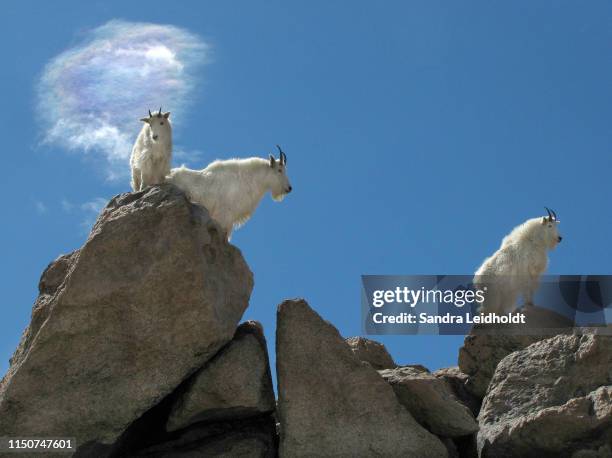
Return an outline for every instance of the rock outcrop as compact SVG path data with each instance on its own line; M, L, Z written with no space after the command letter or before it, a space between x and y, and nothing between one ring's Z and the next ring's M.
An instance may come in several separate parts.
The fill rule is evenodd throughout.
M464 386L468 392L480 399L484 398L491 379L499 362L510 353L524 348L533 343L546 338L545 336L534 336L481 333L467 335L459 352L458 364L459 368L468 378Z
M70 255L61 257L47 268L40 282L40 295L34 306L31 323L24 333L6 374L0 383L0 431L6 436L71 436L90 448L96 444L112 444L130 424L172 391L187 377L199 368L230 340L247 305L253 283L251 272L237 249L226 242L220 230L204 210L189 203L184 195L171 186L165 185L136 193L123 194L113 198L100 215L83 247Z
M183 428L197 422L242 418L271 413L275 410L275 403L266 344L263 329L259 323L250 321L239 326L232 341L201 369L192 378L173 406L167 424L167 430L172 431Z
M515 351L520 350L538 341L560 334L568 334L573 332L573 322L565 317L553 311L535 306L526 306L521 309L525 317L525 324L475 325L465 339L464 344L459 353L458 365L460 370L468 376L465 388L474 396L481 399L485 396L489 384L498 363L506 356Z
M369 363L374 369L380 370L385 369L391 369L397 366L383 344L367 338L357 336L349 338L345 340L359 360Z
M448 384L443 380L436 377L426 370L421 370L406 366L379 371L382 377L391 385L399 400L420 424L433 433L437 435L449 438L454 438L469 435L478 431L478 425L470 409L459 401L452 392Z
M579 458L612 457L612 337L607 329L580 329L570 336L566 322L544 310L529 309L532 335L520 335L515 328L475 328L459 352L459 366L431 372L421 365L397 366L382 344L359 336L344 340L332 325L325 321L302 300L284 301L277 311L276 358L279 399L275 402L266 344L261 324L249 321L238 326L253 287L253 277L239 251L229 243L205 209L193 205L172 185L164 185L114 197L102 212L83 247L52 262L43 273L30 321L0 383L0 437L77 437L76 457L337 457L562 457Z
M455 395L463 404L467 406L475 417L478 416L481 405L481 399L476 396L469 391L466 386L470 378L460 370L456 365L455 367L444 368L433 372L434 376L445 381Z
M284 301L278 308L277 319L276 361L278 381L278 414L280 421L280 457L316 456L321 457L362 456L446 457L447 450L440 440L420 426L405 408L400 405L392 389L369 364L362 363L333 326L325 321L302 300Z
M573 452L584 456L605 456L604 452L612 443L612 337L592 335L560 335L534 344L522 350L512 353L502 360L497 367L479 416L478 448L481 457L518 456L530 457L557 456L572 456Z
M278 445L274 413L275 406L265 340L262 327L258 322L248 321L239 326L232 340L199 370L181 383L176 389L143 415L128 428L110 450L110 457L152 456L156 457L183 456L249 456L276 457ZM100 448L85 450L81 456L100 456Z

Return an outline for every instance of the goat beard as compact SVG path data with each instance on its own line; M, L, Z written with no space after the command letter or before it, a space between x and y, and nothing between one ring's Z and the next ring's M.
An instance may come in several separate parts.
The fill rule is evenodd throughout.
M272 193L272 199L277 202L280 202L285 198L287 194L285 193L276 194Z

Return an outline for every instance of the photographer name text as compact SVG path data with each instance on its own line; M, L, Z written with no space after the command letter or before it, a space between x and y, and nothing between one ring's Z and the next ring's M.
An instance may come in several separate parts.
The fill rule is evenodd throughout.
M525 324L525 317L524 313L519 312L504 314L475 314L467 313L460 315L449 313L438 315L431 315L424 312L418 313L403 312L396 314L387 315L381 312L377 312L372 315L372 321L376 324L511 324Z

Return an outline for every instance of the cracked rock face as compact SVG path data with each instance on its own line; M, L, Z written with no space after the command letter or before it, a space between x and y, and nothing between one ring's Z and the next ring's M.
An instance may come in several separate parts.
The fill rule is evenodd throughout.
M44 273L40 283L40 295L35 304L31 321L12 359L10 369L0 383L0 431L7 436L65 436L68 430L79 444L111 444L128 425L170 392L183 380L201 366L231 339L248 302L253 283L251 272L237 249L226 242L218 227L204 209L191 205L177 189L168 184L114 197L102 212L83 247L70 255L59 258Z
M168 431L178 430L196 422L220 420L231 418L244 418L273 412L275 408L275 401L269 365L267 349L263 329L258 322L248 321L239 326L232 341L228 344L194 376L188 387L173 406L166 427Z
M383 344L367 338L357 336L349 338L345 340L359 360L369 363L374 369L380 370L385 369L391 369L397 366Z
M593 335L561 335L539 342L511 354L499 362L479 415L478 449L481 457L516 456L597 456L612 443L612 337Z
M445 381L459 400L470 409L474 417L478 416L481 404L481 399L470 393L466 387L469 377L465 374L456 366L453 367L445 368L433 372L434 376Z
M277 314L277 337L278 413L281 426L280 457L315 456L319 457L362 456L447 457L446 447L438 438L421 427L404 407L400 405L392 389L369 364L361 362L334 327L323 319L302 300L284 301L279 307Z
M379 371L381 375L392 387L399 400L420 424L436 435L451 438L464 436L472 434L478 430L478 425L473 415L467 406L460 402L451 390L450 386L442 379L436 377L428 371L419 370L408 366Z
M471 334L465 337L464 343L459 352L459 369L468 376L465 385L465 389L477 398L482 399L485 395L490 382L499 361L514 351L520 350L535 342L547 338L538 336L491 334Z
M571 334L573 330L573 323L566 318L552 311L535 306L529 306L521 309L525 316L526 325L505 324L493 325L476 325L466 337L463 345L460 349L458 363L459 369L468 376L465 386L466 390L477 398L483 399L485 395L490 382L498 363L505 357L515 351L521 350L535 342L540 341L559 334Z

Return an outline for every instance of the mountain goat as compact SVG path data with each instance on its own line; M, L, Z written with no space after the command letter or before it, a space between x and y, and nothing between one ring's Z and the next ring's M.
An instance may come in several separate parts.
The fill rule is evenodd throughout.
M539 285L540 277L546 269L548 264L547 252L555 248L562 239L558 232L557 226L559 222L554 211L546 208L548 216L530 219L513 229L511 233L504 238L499 249L490 257L486 259L475 274L474 281L476 288L485 290L485 299L480 311L486 313L504 314L511 312L516 304L519 295L523 297L525 305L533 305L533 297Z
M172 152L172 130L169 118L170 112L162 113L160 106L159 112L153 115L149 109L149 117L140 119L144 124L133 147L130 161L132 178L131 183L133 191L141 191L147 186L158 184L162 183L170 171Z
M191 202L205 207L213 219L217 221L225 232L229 241L233 229L241 226L248 220L265 194L270 191L273 199L280 202L292 189L286 173L286 155L277 144L280 154L278 161L271 154L268 160L256 157L241 159L217 160L208 165L205 169L198 171L182 167L173 169L167 177L166 181L173 184L183 191Z

